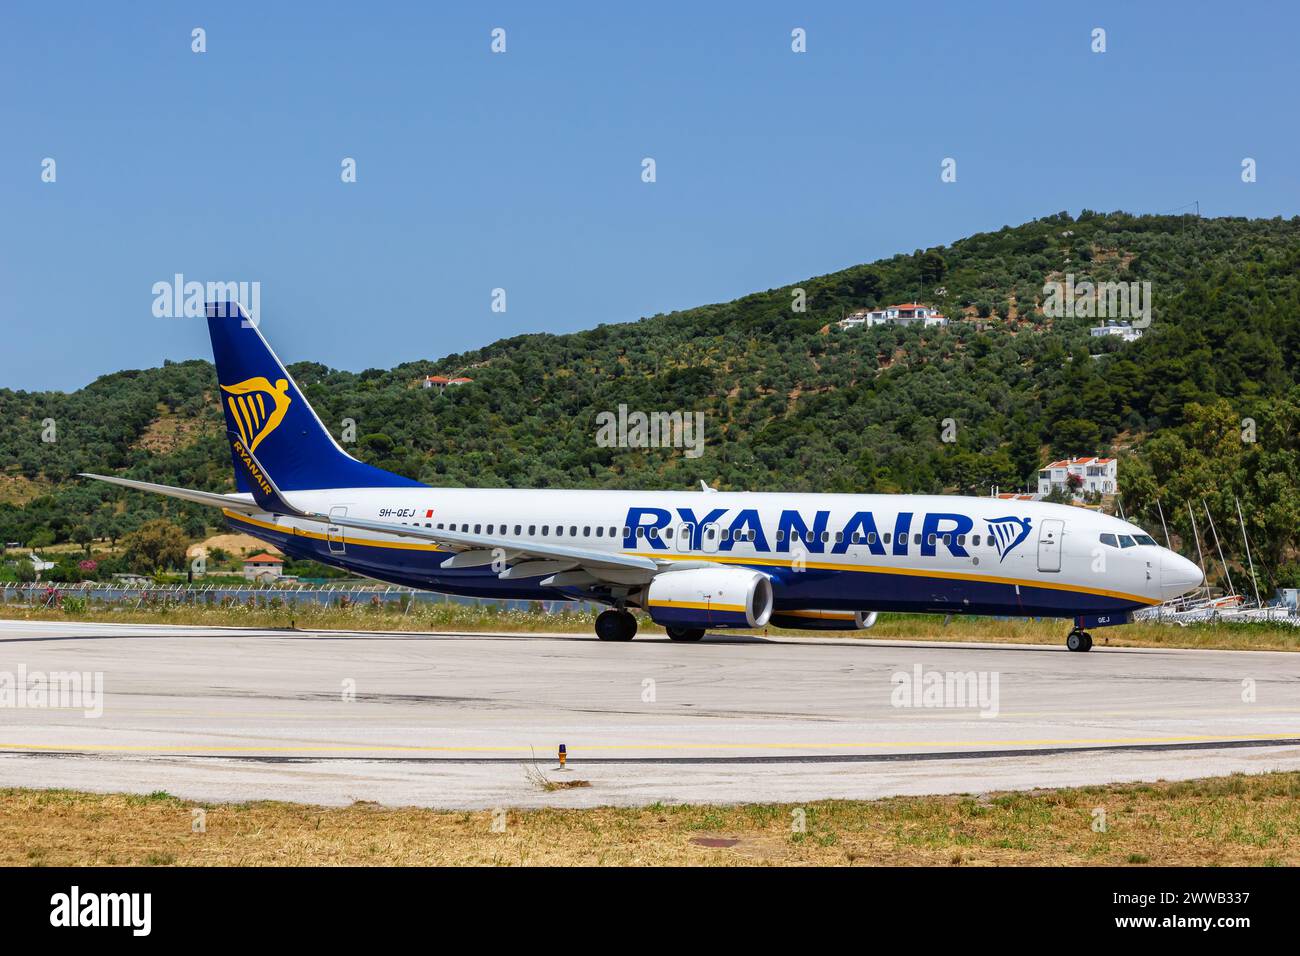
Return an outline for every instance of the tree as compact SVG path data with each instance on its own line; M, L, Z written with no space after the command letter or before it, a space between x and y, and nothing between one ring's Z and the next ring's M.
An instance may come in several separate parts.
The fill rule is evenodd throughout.
M921 281L927 286L932 287L938 284L943 278L947 271L947 266L945 260L937 251L931 250L922 255L920 265Z
M122 537L124 556L132 570L142 574L160 569L181 567L185 564L188 541L182 529L167 519L160 518L146 522L139 529Z

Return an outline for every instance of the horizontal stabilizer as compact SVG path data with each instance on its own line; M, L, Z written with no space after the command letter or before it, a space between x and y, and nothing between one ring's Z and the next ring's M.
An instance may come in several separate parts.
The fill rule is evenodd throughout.
M80 476L109 483L136 490L155 493L199 504L253 514L263 510L253 501L242 495L228 495L181 488L142 481L90 473L80 473Z

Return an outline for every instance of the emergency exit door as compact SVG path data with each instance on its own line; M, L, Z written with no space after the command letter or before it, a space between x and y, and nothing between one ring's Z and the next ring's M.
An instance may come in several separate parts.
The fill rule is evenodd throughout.
M1043 521L1040 527L1038 546L1038 571L1043 572L1059 572L1061 568L1061 543L1063 535L1063 520L1055 519L1049 519Z

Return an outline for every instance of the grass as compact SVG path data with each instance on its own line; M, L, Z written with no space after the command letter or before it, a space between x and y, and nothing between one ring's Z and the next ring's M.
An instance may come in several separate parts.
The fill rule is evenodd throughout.
M47 609L14 603L0 605L0 619L183 624L197 626L238 626L310 630L419 631L500 631L534 633L591 633L595 614L580 610L552 613L529 610L501 610L494 607L450 602L416 604L405 614L395 605L376 607L363 603L347 608L301 605L293 607L260 599L230 606L172 605L117 607L81 603L73 593L65 609ZM1059 619L1011 620L955 617L948 623L939 615L882 614L874 628L866 631L840 632L795 631L777 628L741 632L772 636L861 637L881 640L900 639L1062 645L1070 624ZM1300 650L1300 629L1283 624L1200 624L1181 627L1150 622L1094 630L1096 646L1188 648L1246 650ZM663 631L641 616L640 634L662 636Z
M943 797L901 797L872 801L821 801L804 804L665 805L631 808L504 810L505 828L500 832L501 809L467 812L383 807L367 802L334 809L286 803L196 804L160 792L143 797L55 790L0 789L0 865L777 865L993 865L1208 866L1300 864L1300 771L1188 781ZM1098 807L1104 812L1105 829L1098 827Z

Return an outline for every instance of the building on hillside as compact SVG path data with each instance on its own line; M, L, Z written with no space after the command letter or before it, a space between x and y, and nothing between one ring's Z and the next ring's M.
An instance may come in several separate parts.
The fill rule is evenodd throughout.
M272 583L283 577L284 559L264 552L247 558L243 562L243 575L246 581L261 583Z
M857 310L838 322L839 328L850 329L862 326L871 327L887 324L906 326L919 323L927 327L948 325L948 318L934 308L917 303L903 303L872 310Z
M466 377L449 377L437 375L427 376L421 381L421 386L426 389L432 389L436 388L440 394L448 387L458 387L467 384L472 383L474 380Z
M1142 329L1133 327L1130 322L1122 322L1115 320L1107 320L1103 325L1090 328L1090 333L1092 337L1111 336L1117 336L1126 342L1132 342L1142 337Z
M1049 495L1056 487L1071 491L1074 497L1080 497L1082 493L1090 492L1102 495L1118 494L1117 471L1117 460L1113 458L1081 457L1051 462L1039 471L1038 485L1039 495ZM1078 480L1073 484L1070 480L1072 476Z

